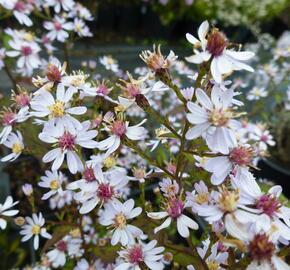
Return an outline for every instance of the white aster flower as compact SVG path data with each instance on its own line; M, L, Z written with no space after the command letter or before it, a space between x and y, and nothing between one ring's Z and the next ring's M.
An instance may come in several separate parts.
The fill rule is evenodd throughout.
M42 200L46 200L50 198L52 196L56 194L63 195L62 183L66 181L66 177L61 173L63 172L45 170L45 176L40 177L41 181L37 184L41 187L50 189L49 191L42 196Z
M17 133L10 133L6 141L3 143L4 145L12 150L12 153L9 154L1 159L2 162L6 162L9 161L11 162L18 158L20 156L24 149L23 137L19 131L15 132Z
M97 146L97 142L91 140L97 136L97 130L89 130L90 126L90 121L86 121L82 123L82 130L70 129L66 129L61 125L54 126L50 125L46 126L42 132L39 135L39 139L47 143L52 143L57 145L58 147L48 152L42 159L45 163L49 162L54 161L52 165L52 170L58 170L61 166L66 156L68 167L71 173L75 174L77 172L83 170L83 165L79 157L76 152L76 147L79 146L86 148L92 149Z
M228 95L229 92L226 92L221 95L219 91L213 88L210 99L203 90L197 88L196 93L197 103L189 102L188 101L187 106L190 112L186 115L189 122L195 125L187 131L186 136L187 140L192 140L202 135L205 136L207 144L211 150L227 154L229 153L229 148L234 147L237 143L234 131L234 128L238 126L238 122L232 119L235 115L229 106L232 102L232 94ZM201 104L201 106L197 104Z
M290 266L283 261L278 255L278 247L277 236L274 234L275 228L271 228L267 231L261 229L257 230L247 224L247 225L239 223L230 215L226 217L227 224L226 228L228 233L234 237L242 241L251 258L251 263L247 266L246 270L273 270L271 269L280 270L290 270Z
M140 125L144 124L147 120L148 119L144 119L143 121L138 124L133 126L129 126L129 122L127 121L125 122L121 120L117 120L113 121L109 127L106 129L110 131L111 135L107 138L102 141L98 142L98 146L97 147L102 151L103 151L107 150L106 154L109 155L115 151L117 150L121 143L121 140L125 137L126 137L131 140L135 141L139 140L144 139L147 133L146 129Z
M17 204L18 204L18 201L14 202L13 203L13 198L10 196L8 196L3 204L0 204L0 227L3 231L6 228L7 224L7 222L5 218L3 217L8 217L15 216L17 213L18 215L19 210L9 210L7 209L11 208Z
M135 242L135 238L140 236L144 234L140 229L135 226L128 224L128 220L136 217L140 215L143 209L139 207L134 208L135 201L131 199L123 203L117 200L112 201L114 202L109 203L104 206L104 210L101 214L99 221L101 225L106 226L113 226L112 234L113 233L111 241L111 245L115 245L119 242L124 246L136 243Z
M48 38L53 41L56 40L60 41L61 42L65 42L65 40L69 37L69 33L68 32L74 29L74 24L71 22L66 22L66 19L58 16L55 16L52 21L45 21L44 24L44 28L49 31L47 35Z
M247 97L247 99L251 101L254 100L259 100L259 99L267 96L268 94L268 93L265 89L265 88L254 87L248 92Z
M83 20L76 18L75 17L73 24L74 22L74 30L77 34L78 36L83 37L92 37L92 33L90 32L89 28L85 23Z
M188 228L196 230L198 229L198 224L193 220L187 216L183 214L184 208L185 207L184 202L177 198L169 198L168 203L167 201L166 211L158 212L151 212L147 213L148 217L152 218L153 219L161 219L166 218L166 220L159 226L154 229L154 233L156 233L161 230L169 226L173 220L177 222L177 230L180 235L185 238L189 237L190 233Z
M3 5L4 9L5 8L12 11L13 14L20 24L23 24L29 27L33 25L33 23L31 19L29 17L30 14L32 9L33 9L32 5L27 2L20 0L5 0L0 3Z
M228 49L228 42L226 38L223 33L219 31L215 27L209 34L209 25L208 21L204 21L200 26L198 30L198 34L199 40L192 35L188 33L186 35L187 40L194 46L194 55L186 58L187 61L192 63L199 64L211 60L210 68L212 76L216 82L220 83L222 80L222 75L230 73L235 70L239 70L244 69L253 72L252 68L243 62L248 60L254 56L254 53L247 51L235 51L232 49ZM201 48L201 51L200 51L196 48Z
M42 213L37 214L33 213L32 218L30 217L26 217L26 224L22 226L22 231L21 229L20 234L24 237L20 240L23 242L27 241L31 238L34 237L33 244L34 249L37 250L39 246L39 236L41 236L50 240L52 236L48 233L47 232L44 226L45 222L45 220L42 215Z
M104 204L113 201L115 198L120 196L120 190L127 185L128 181L126 173L117 169L113 169L103 173L99 165L91 166L87 164L84 170L82 179L75 181L71 183L67 186L68 189L77 190L81 190L75 194L74 199L82 204L79 210L81 214L85 214L90 212L96 207L98 203Z
M110 70L114 72L115 73L117 73L119 70L119 66L117 60L112 57L113 56L107 55L109 56L103 56L99 58L99 62L108 70Z
M48 124L61 125L70 129L74 128L78 129L82 129L80 122L70 115L80 115L84 114L88 109L84 106L71 107L70 103L72 99L74 92L70 89L65 90L65 87L62 85L58 85L56 92L56 99L49 91L43 91L36 95L34 97L31 101L31 108L33 111L29 114L36 117L48 117Z
M16 62L17 68L18 68L28 75L31 75L34 69L38 68L41 64L40 58L38 53L39 53L41 49L37 43L33 41L24 41L17 38L15 38L9 41L9 45L11 49L6 52L6 55L10 57L17 57L17 64Z
M118 252L121 260L119 264L113 269L118 270L134 270L141 269L141 265L145 264L149 269L154 270L160 270L164 269L164 265L162 261L163 255L161 254L164 250L164 247L156 247L157 243L155 239L146 244L141 242L133 245L129 245L126 249L124 249Z

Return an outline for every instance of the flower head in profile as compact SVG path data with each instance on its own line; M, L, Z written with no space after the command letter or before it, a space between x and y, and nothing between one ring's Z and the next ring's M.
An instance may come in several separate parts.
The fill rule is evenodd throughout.
M117 267L113 268L116 270L127 270L140 269L140 266L145 265L152 270L160 270L164 269L164 265L162 261L163 255L161 254L164 250L164 247L156 247L157 243L155 239L146 244L147 243L140 242L129 246L125 249L118 252L119 254L120 262Z
M36 251L39 247L39 237L41 236L45 238L50 239L52 236L48 233L47 232L45 226L44 228L45 220L42 215L42 213L37 214L33 213L32 218L31 217L27 217L25 218L26 222L22 227L22 229L19 233L23 236L21 241L23 242L27 241L31 238L33 237L33 246Z
M112 235L111 244L115 245L119 242L124 246L136 243L135 242L135 238L144 234L138 227L128 224L128 220L132 219L140 215L143 209L139 207L134 208L135 201L131 199L123 203L117 200L112 201L114 202L109 203L104 206L104 210L101 214L99 220L100 224L104 226L110 226L112 229Z
M232 71L244 69L253 72L253 69L248 65L243 62L251 59L254 55L254 53L247 51L235 51L229 48L230 44L225 35L216 28L213 28L209 33L209 25L208 21L204 21L200 26L198 30L198 35L199 39L188 33L186 35L187 40L194 46L194 55L186 58L187 61L192 63L199 64L210 61L211 60L210 68L212 76L215 81L219 83L222 81L222 75L231 73Z
M17 204L18 204L18 201L14 202L13 203L13 198L10 196L8 196L3 204L0 204L0 227L3 231L5 229L7 225L7 221L6 221L5 217L9 217L14 216L18 214L19 210L8 210L11 208Z
M161 48L160 50L161 45L158 45L157 50L154 44L152 52L148 50L142 51L141 55L140 53L140 58L146 63L149 68L158 74L162 75L162 73L170 68L178 57L177 57L171 49L170 53L166 58L161 52Z

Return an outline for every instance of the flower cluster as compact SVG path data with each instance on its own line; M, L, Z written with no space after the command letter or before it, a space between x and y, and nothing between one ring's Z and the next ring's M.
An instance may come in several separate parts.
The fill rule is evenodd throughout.
M263 189L253 175L259 160L267 155L268 147L276 144L266 125L253 123L244 117L243 102L239 100L238 81L230 82L227 78L237 70L255 71L246 63L255 53L237 50L222 32L205 21L198 29L198 39L187 33L186 38L193 46L193 55L186 58L188 62L199 65L195 72L172 51L166 57L162 54L160 46L141 52L140 57L147 64L146 68L136 68L132 74L121 71L116 60L109 56L100 57L100 63L120 78L107 80L95 73L97 63L90 61L82 64L83 70L70 72L68 65L51 56L43 65L38 54L41 41L27 32L8 30L12 38L6 56L17 57L17 66L27 74L41 66L42 73L32 79L34 90L29 91L19 86L12 94L12 104L1 112L2 124L0 138L7 154L0 160L13 166L31 155L40 163L36 177L23 175L22 197L29 203L20 211L12 209L16 204L10 195L0 207L0 228L5 229L10 218L20 213L13 221L19 227L23 242L32 240L35 251L42 245L42 255L32 269L111 269L124 270L143 269L160 270L171 264L177 269L274 269L281 270L290 269L284 257L290 240L290 210L282 194L282 186L275 185ZM92 19L90 12L72 0L48 1L38 4L22 1L1 1L4 8L13 10L13 14L21 24L31 25L30 14L49 10L56 15L44 23L48 40L67 41L72 30L82 37L91 35L83 21ZM255 100L258 95L256 89L248 95L248 99ZM180 77L188 79L188 85L184 85Z

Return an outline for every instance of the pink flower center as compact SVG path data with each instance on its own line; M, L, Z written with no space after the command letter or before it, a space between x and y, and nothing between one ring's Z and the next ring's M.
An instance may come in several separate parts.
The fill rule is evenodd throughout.
M58 22L54 22L54 27L56 31L58 31L62 30L62 25Z
M130 83L127 83L126 88L126 90L125 90L128 97L133 98L134 98L138 95L140 94L140 90L138 86L134 84Z
M255 260L261 261L262 260L270 260L275 251L275 247L273 243L269 240L268 236L264 233L265 234L261 234L255 235L255 236L251 242L250 241L249 248L251 257Z
M46 71L46 75L49 81L55 82L59 82L61 79L61 74L58 68L56 68L58 67L52 64L49 64Z
M114 193L113 186L112 188L109 184L105 184L103 183L99 185L98 191L98 195L102 200L106 201L111 199Z
M262 135L260 139L262 142L267 142L268 140L268 136L266 135Z
M220 56L223 52L226 46L227 46L227 42L226 38L224 34L216 30L215 30L208 36L207 49L214 57L216 57Z
M116 121L112 124L111 131L112 133L117 136L122 137L126 134L126 124L124 122L120 121Z
M27 106L28 106L30 102L30 98L27 94L21 93L15 96L15 101L17 105L22 107Z
M250 164L252 160L253 156L253 152L251 148L241 147L237 147L233 149L232 150L229 155L229 159L234 163L240 166L246 166Z
M31 55L32 54L32 50L31 47L27 46L23 46L21 49L21 51L22 55L27 56Z
M97 93L101 94L106 95L109 93L109 90L106 85L102 84L98 86L97 89Z
M86 181L91 182L96 180L96 177L95 177L93 168L89 167L87 167L84 169L83 176L83 177Z
M70 133L66 131L65 131L63 135L59 138L59 144L60 148L64 149L63 150L67 149L68 150L72 150L74 148L75 144L75 136Z
M181 215L184 208L184 205L182 201L176 198L172 198L168 203L168 206L167 211L169 215L173 218L177 218Z
M128 261L133 264L137 264L137 265L143 261L144 257L143 253L142 248L140 245L136 245L130 249L129 252L128 257Z
M63 240L59 240L61 241L57 242L56 247L59 251L63 252L67 251L67 243Z
M280 202L278 200L274 195L270 194L263 194L259 199L256 205L257 208L261 210L266 214L271 217L272 216L278 211L281 206Z
M14 121L15 115L15 113L11 112L7 111L9 112L4 112L3 116L2 117L2 124L5 126L12 125L15 120Z
M25 3L21 1L19 1L15 4L14 8L16 11L20 11L21 12L25 11Z

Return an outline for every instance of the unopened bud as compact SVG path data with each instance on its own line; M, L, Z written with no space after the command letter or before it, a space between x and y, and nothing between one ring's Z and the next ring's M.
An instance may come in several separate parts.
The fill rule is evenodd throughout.
M31 184L26 183L26 184L23 185L22 188L24 194L29 197L30 196L33 194L33 188Z
M139 95L136 95L135 99L138 106L143 109L145 110L146 108L150 107L150 105L146 97L142 94L137 94Z
M17 226L21 226L25 223L25 219L22 217L18 217L14 219L14 221Z

